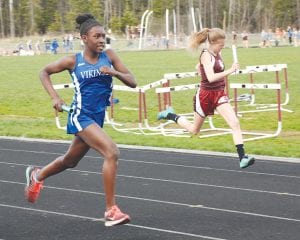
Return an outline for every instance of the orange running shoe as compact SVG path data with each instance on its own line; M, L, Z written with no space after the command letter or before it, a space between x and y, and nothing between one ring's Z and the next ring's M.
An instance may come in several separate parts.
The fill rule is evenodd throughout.
M118 207L117 205L112 206L109 210L104 213L105 223L105 225L106 227L118 225L125 224L129 222L130 222L130 216L122 212L121 211Z
M32 166L28 166L26 170L26 179L27 181L25 189L25 196L28 201L33 203L37 201L38 197L39 197L40 191L43 187L43 181L40 181L40 182L36 180L36 175L40 170L41 169Z

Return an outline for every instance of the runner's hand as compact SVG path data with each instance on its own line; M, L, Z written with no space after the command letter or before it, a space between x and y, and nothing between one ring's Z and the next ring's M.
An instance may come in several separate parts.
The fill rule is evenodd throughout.
M233 63L231 67L231 72L234 72L240 69L239 63Z
M114 76L117 74L116 70L114 70L114 69L107 66L103 66L100 68L100 72L107 75Z
M61 106L65 104L65 102L60 98L54 98L56 99L52 99L52 104L53 108L60 112L61 112L63 111Z

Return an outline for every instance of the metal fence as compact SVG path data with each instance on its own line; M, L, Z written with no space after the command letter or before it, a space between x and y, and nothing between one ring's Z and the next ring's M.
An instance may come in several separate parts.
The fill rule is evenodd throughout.
M112 37L110 43L107 47L110 47L117 51L127 51L150 50L161 50L184 49L188 47L189 40L189 36L185 35L177 36L170 35L168 40L165 36L155 36L149 35L145 38L138 38L131 39ZM0 55L23 55L46 54L54 54L52 46L52 42L54 38L50 40L41 40L37 38L30 41L24 38L25 39L5 40L0 40ZM277 39L271 38L264 42L259 33L255 34L249 34L248 41L248 47L272 47L292 45L298 46L294 39L294 41L291 45L286 38ZM66 54L81 51L83 48L82 42L77 38L67 45L57 37L58 41L57 53L62 53ZM241 35L238 35L236 40L233 40L232 34L227 34L225 47L230 47L233 43L238 47L246 47Z

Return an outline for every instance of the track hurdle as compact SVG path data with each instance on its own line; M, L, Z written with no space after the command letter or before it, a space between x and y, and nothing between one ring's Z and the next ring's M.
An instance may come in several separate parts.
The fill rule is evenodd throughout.
M57 84L53 85L53 86L55 90L70 89L74 88L74 87L73 83L66 83L64 84ZM66 130L66 126L62 126L58 111L57 110L53 110L55 111L55 119L56 127L59 129ZM123 124L117 123L115 122L110 119L108 111L106 111L104 124L108 124L113 125L120 126ZM123 86L121 86L115 85L114 88L119 89L117 90L122 89ZM113 101L111 101L112 109L114 109L113 108ZM126 91L130 91L131 88L127 88L130 89ZM112 96L111 100L114 98ZM112 115L114 113L111 113L111 114ZM113 110L111 110L111 111L112 112Z
M258 69L262 69L264 71L270 71L270 69L274 69L279 68L283 71L283 74L285 86L285 101L280 105L286 105L289 103L289 99L288 82L287 65L288 64L274 64L270 65L264 65L250 66L246 66L246 69L252 71L252 72L250 75L250 83L254 83L253 81L253 77L252 73L256 72ZM276 78L276 81L278 84L277 80ZM254 90L253 91L254 93ZM254 105L254 102L253 103Z
M110 110L106 112L105 119L104 123L109 125L115 130L120 132L138 134L150 135L154 135L161 134L157 131L159 131L160 125L156 126L150 126L149 124L147 112L146 91L156 88L158 86L164 86L168 83L166 79L161 79L151 83L144 86L138 87L133 89L126 86L120 85L113 85L113 89L111 99L111 103ZM133 127L127 127L125 123L115 121L115 115L113 98L117 91L122 92L129 92L138 95L137 107L138 117L138 122L137 126ZM60 84L54 85L54 89L58 90L63 89L67 89L74 88L74 85L71 83L64 84ZM55 120L57 128L65 130L67 128L64 126L62 126L59 116L59 114L56 110L55 115Z
M55 123L57 128L62 130L66 130L66 126L62 126L59 115L58 111L55 108L54 112L55 116ZM55 90L70 89L74 88L74 85L71 83L67 83L65 84L57 84L53 85L53 87Z
M115 122L114 115L115 115L114 110L114 105L113 101L111 101L110 110L110 112L106 114L106 124L110 124L113 129L120 132L130 132L134 134L141 134L140 129L141 129L142 115L142 94L141 96L142 89L138 87L136 88L131 88L126 86L118 85L113 85L113 89L111 98L112 100L114 96L116 91L130 92L134 93L138 95L138 110L137 108L138 114L138 127L126 127L125 128L124 123L121 123Z
M286 98L285 96L285 100L284 104L280 103L281 109L283 111L289 112L293 112L292 110L286 109L281 106L288 104L289 100L288 86L287 73L287 65L285 64L276 64L272 65L266 65L252 66L248 66L244 69L237 71L231 74L231 75L249 74L250 78L250 83L254 85L253 75L254 73L271 72L275 72L275 83L280 84L279 72L284 71ZM257 108L254 110L250 110L240 111L239 113L255 112L268 111L277 111L277 107L276 109L277 104L267 103L260 103L262 104L255 103L256 98L254 93L255 89L250 89L251 95L251 101L248 105L249 107L253 106ZM236 98L235 101L237 100Z
M278 119L277 128L276 132L271 134L267 133L247 132L243 132L243 134L248 135L253 135L256 137L244 138L244 141L248 141L261 139L275 137L279 135L282 129L282 115L281 110L282 112L281 103L281 85L280 83L272 84L250 84L234 83L230 83L230 88L234 89L234 97L235 101L237 98L237 90L240 89L253 89L272 90L276 90L277 92L277 111ZM238 107L237 102L236 100L235 102L235 109L236 115L238 112Z
M171 92L174 91L193 89L194 89L194 85L192 84L177 86L176 85L175 89L172 88L168 89L169 86L170 88L170 82L171 80L188 78L196 77L200 76L198 72L183 72L179 73L168 73L164 74L164 79L166 79L168 83L162 86L167 88L164 89L166 90L158 90L157 94L158 98L158 106L159 106L158 110L159 112L165 109L169 106L172 106L171 97ZM222 128L218 128L214 126L213 122L213 118L210 116L208 119L209 129L202 129L202 131L209 131L213 130L216 131ZM194 113L186 113L184 114L180 114L188 117L192 117ZM195 86L199 86L199 84L195 84ZM228 89L228 86L226 86L226 89ZM161 94L162 92L163 96L162 98ZM228 85L227 82L226 80L226 85Z
M206 133L205 135L201 135L200 138L204 138L223 135L230 134L231 134L231 129L222 128L218 128L214 126L211 115L210 117L209 115L208 120L209 128L204 129L202 128L200 132L201 133ZM167 121L166 123L162 124L160 130L162 135L166 136L185 137L191 137L190 133L186 130L181 128L173 128L169 129L165 128L167 126L174 123L173 121ZM161 94L173 92L190 90L197 89L201 86L200 85L199 83L197 84L192 84L182 85L171 87L156 88L155 90L158 95L158 99L162 98L160 97ZM187 117L191 115L190 113L186 114L180 114L181 116L185 116ZM208 132L214 132L209 134L208 133Z
M290 95L289 97L288 86L287 64L275 64L271 65L264 65L250 66L246 66L246 69L238 71L232 74L232 75L245 74L249 74L250 82L252 84L254 84L254 79L253 75L256 73L267 72L275 72L275 81L276 83L280 83L279 72L283 71L284 80L285 86L285 101L280 105L282 106L286 105L289 103ZM250 89L251 97L251 101L248 106L254 106L258 109L266 109L266 111L272 111L277 104L267 103L255 103L256 98L255 96L254 89ZM282 107L282 111L290 112L294 112L292 110L286 109Z
M277 90L277 102L278 120L277 129L275 133L252 132L246 131L241 132L244 135L250 135L255 137L244 138L244 141L249 141L267 138L275 137L279 135L282 129L282 121L281 112L282 110L280 105L281 99L281 86L279 83L271 84L265 83L267 84L249 84L235 83L231 83L230 86L234 91L234 98L237 99L237 89L244 89ZM201 129L199 138L205 138L224 135L231 134L233 130L225 128L218 128L213 125L211 116L208 118L209 122L210 128L206 129ZM191 137L190 133L185 130L176 128L172 129L167 129L163 127L168 126L166 125L173 123L173 121L167 121L161 129L161 134L165 136L184 137ZM195 89L199 88L200 84L188 84L190 85L185 85L170 87L156 88L156 93L158 94L171 92L176 91L182 91L191 89ZM235 101L235 108L236 114L238 110L237 101ZM207 133L212 132L214 133ZM200 134L205 133L207 134Z
M283 106L288 104L290 98L288 90L288 83L287 64L271 64L267 65L248 66L244 69L242 69L231 74L231 76L244 74L248 74L250 79L250 83L254 84L254 74L256 73L271 72L275 72L275 82L280 84L279 72L283 71L284 80L285 86L285 101L280 105ZM164 74L164 78L168 82L162 86L164 87L170 87L170 81L176 79L180 79L199 76L198 72L184 72L180 73L170 73ZM249 104L251 106L255 106L259 109L266 109L266 111L273 111L276 104L269 103L261 104L255 103L255 98L254 89L251 89L251 100ZM160 101L159 107L159 111L161 111L167 107L172 105L171 97L171 93L164 93L163 97L163 101ZM226 91L229 96L229 82L230 81L226 80ZM286 109L282 107L282 111L293 112L292 110Z
M168 73L164 74L164 78L168 81L167 85L162 86L164 87L170 87L170 80L181 79L187 78L198 77L199 76L199 72L182 72L180 73ZM166 108L168 106L172 106L171 97L171 92L175 90L170 90L172 91L163 93L163 97L164 101L163 103L163 107L161 106L162 104L161 98L162 98L160 93L158 93L158 98L159 104L158 102L159 108L159 112ZM201 130L203 131L216 130L220 128L215 127L213 123L213 119L210 115L208 118L209 129ZM184 114L181 114L189 117L193 115L193 113L192 113L188 113ZM226 81L226 91L228 92L229 87L228 85L228 81ZM181 88L185 88L185 85L182 85ZM195 67L198 68L198 66ZM197 81L200 82L200 80ZM164 100L167 99L167 101Z
M171 80L187 78L195 77L199 76L198 72L182 72L180 73L168 73L164 74L163 78L167 81L166 82L163 86L164 87L170 87L170 82ZM167 92L163 94L163 108L161 106L161 100L159 103L159 111L163 111L161 110L164 109L169 106L172 106L171 97L170 92Z
M157 95L159 110L160 111L162 110L161 106L161 102L162 94L164 95L162 96L168 96L168 98L170 97L170 93L172 92L190 90L199 88L200 84L198 82L198 84L178 85L180 86L168 87L156 88L155 91ZM185 129L181 128L174 128L170 129L164 128L167 126L174 123L173 122L169 120L164 123L161 124L159 130L162 135L167 136L186 137L190 137L187 135L188 133Z
M110 118L108 122L112 123L112 127L117 131L122 132L126 132L135 134L152 135L156 135L160 134L159 129L161 127L160 125L156 126L150 126L148 119L147 106L146 96L146 92L157 87L158 86L164 86L168 83L166 79L161 79L159 80L151 83L137 88L135 89L129 88L126 86L122 86L114 85L113 88L113 94L117 91L122 91L137 92L139 97L138 104L138 126L136 127L132 127L126 128L123 123L120 128L118 125L114 124L114 109L113 104L111 105Z
M138 92L139 96L138 107L139 115L138 122L138 126L136 127L124 128L123 124L121 127L120 127L115 124L114 119L114 110L113 105L111 106L110 117L109 122L112 123L112 127L117 131L122 132L126 132L135 134L152 135L160 135L162 130L160 130L164 127L164 123L162 123L156 126L150 126L148 119L147 107L146 92L147 92L152 89L156 89L156 87L161 86L165 86L168 84L168 80L167 80L163 78L159 80L143 86L139 87L134 90L125 86L122 86L114 85L113 89L113 93L115 93L115 91L125 91L129 90L131 92Z

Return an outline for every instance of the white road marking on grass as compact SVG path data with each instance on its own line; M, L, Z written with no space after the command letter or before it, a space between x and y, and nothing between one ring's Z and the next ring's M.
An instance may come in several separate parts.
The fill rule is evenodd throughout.
M75 218L87 220L104 222L106 221L102 218L96 218L72 214L46 210L29 208L25 207L18 206L5 204L0 204L1 208L2 207L17 209L27 211L31 211L36 212L50 214L62 216ZM202 235L189 233L159 228L150 227L141 225L131 224L127 224L123 226L125 226L137 228L150 230L152 231L168 233L178 235L193 237L198 238L213 240L227 240L223 238L219 238L208 236Z
M176 167L188 168L197 169L202 169L216 171L233 172L245 174L263 175L270 176L274 176L292 178L299 178L300 180L300 176L291 175L273 174L269 173L265 173L249 171L236 170L228 169L205 167L190 165L177 164L148 161L136 160L126 159L120 158L119 161L128 162L132 162L142 164L147 164L158 165ZM65 153L57 153L41 151L24 150L14 149L0 149L0 150L5 151L19 152L23 152L40 154L57 155L61 155ZM98 159L102 159L101 157L89 156L88 155L84 157L87 158Z
M300 222L300 219L289 218L270 215L262 214L255 213L242 211L226 209L221 208L209 207L203 205L195 204L190 204L174 202L160 200L152 199L122 195L114 195L117 197L121 198L137 200L141 201L152 202L171 205L187 207L192 208L206 209L209 210L225 212L237 214L253 216L281 220L297 222ZM58 187L48 186L44 185L44 188L73 192L83 193L88 194L104 196L106 195L103 193L90 191L74 189ZM5 183L12 184L25 185L25 183L11 181L1 180L0 178L0 182Z
M129 178L134 179L138 179L152 181L158 181L163 182L180 184L196 186L200 186L216 188L228 189L232 190L245 191L263 193L281 195L291 196L296 197L300 197L300 194L290 193L284 192L279 192L262 190L245 188L235 187L230 186L218 185L199 183L191 182L174 180L157 178L144 177L138 176L126 175L118 174L117 177ZM82 170L71 169L67 169L66 171L71 172L85 173L98 175L102 175L102 173L98 172ZM14 165L19 166L29 166L25 164L8 163L4 162L0 162L0 164ZM40 167L42 166L38 166L36 167Z

